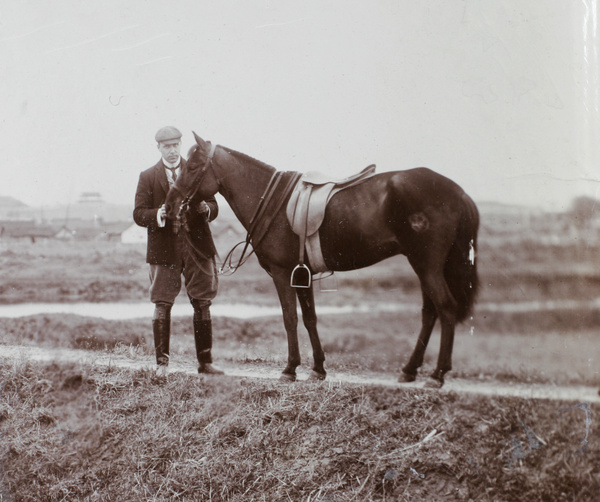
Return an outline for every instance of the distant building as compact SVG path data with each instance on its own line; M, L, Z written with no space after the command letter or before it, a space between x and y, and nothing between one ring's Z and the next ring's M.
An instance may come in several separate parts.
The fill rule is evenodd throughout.
M77 218L94 222L95 225L100 225L105 219L105 202L99 192L83 192L72 209L73 213Z
M79 204L89 205L90 204L103 205L104 202L100 193L98 192L82 192L78 201L76 202Z
M22 202L10 196L0 196L0 220L5 221L33 221L35 217L35 210Z

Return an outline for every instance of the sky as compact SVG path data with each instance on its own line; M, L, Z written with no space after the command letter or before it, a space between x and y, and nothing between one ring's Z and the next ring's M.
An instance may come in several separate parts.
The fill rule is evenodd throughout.
M486 201L537 206L557 210L568 209L574 196L600 197L600 93L596 0L502 0L313 0L161 1L3 0L0 6L0 92L4 102L0 116L0 144L3 153L1 195L14 197L32 206L72 203L84 192L98 191L106 201L132 205L139 173L159 161L153 134L163 125L174 125L183 132L183 152L193 144L192 130L210 141L244 152L281 170L320 171L343 178L374 162L379 172L426 166L456 181L478 202Z

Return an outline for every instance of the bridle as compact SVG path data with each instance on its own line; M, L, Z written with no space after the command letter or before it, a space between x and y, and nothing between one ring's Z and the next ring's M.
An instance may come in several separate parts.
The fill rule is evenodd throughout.
M170 188L178 193L182 198L182 202L180 207L180 211L185 210L189 207L189 203L194 197L200 188L201 187L201 183L205 175L209 168L212 168L213 159L214 155L217 145L209 142L211 144L211 148L208 156L205 163L196 179L195 184L196 185L192 193L187 195L183 194L181 190L177 186L177 182Z
M212 167L215 150L217 145L211 144L211 148L205 163L195 181L196 186L192 193L188 195L184 195L180 189L175 184L170 188L178 193L182 198L178 214L185 213L189 210L189 203L197 193L201 185L203 179L208 169ZM186 231L185 236L189 246L199 255L203 255L201 253L191 240L187 232ZM196 256L192 252L191 256L193 260L197 262ZM218 258L218 251L217 256Z
M283 203L285 196L275 202L271 217L265 215L268 206L280 182L284 185L283 194L287 195L300 177L300 173L287 173L287 180L283 182L283 173L275 171L271 178L250 221L250 227L245 240L239 243L230 250L219 270L219 274L232 274L248 260L260 243L272 221ZM188 211L190 201L194 198L200 188L202 181L208 170L212 168L214 155L217 146L209 142L211 146L209 154L206 160L194 182L196 186L191 194L185 195L176 183L170 188L182 197L179 213ZM241 245L245 245L236 265L232 263L234 250ZM259 223L263 223L263 229L258 236L255 231ZM218 177L215 176L217 185L222 188ZM253 249L247 254L249 246ZM188 241L193 248L192 242Z
M245 240L235 245L227 255L219 272L223 274L227 273L231 275L246 262L259 246L266 234L273 221L302 174L295 172L285 172L275 171L269 181L249 222L247 235ZM233 265L233 253L239 245L244 245L241 255L239 256L237 265ZM252 250L247 254L249 246L252 246ZM270 276L271 274L270 270L265 269Z

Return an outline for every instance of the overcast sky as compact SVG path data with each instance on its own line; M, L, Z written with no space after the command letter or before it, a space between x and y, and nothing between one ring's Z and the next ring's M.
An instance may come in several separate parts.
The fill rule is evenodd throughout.
M183 132L184 151L192 144L192 129L204 138L249 154L282 170L319 170L343 177L376 162L379 172L427 166L457 181L475 200L538 205L555 209L568 208L574 195L600 196L597 14L594 0L573 1L555 0L428 0L188 1L159 1L3 0L0 6L0 91L4 103L0 120L0 143L3 154L1 195L10 195L32 205L74 202L83 191L99 191L107 201L132 204L139 173L160 158L153 139L157 128L173 124Z

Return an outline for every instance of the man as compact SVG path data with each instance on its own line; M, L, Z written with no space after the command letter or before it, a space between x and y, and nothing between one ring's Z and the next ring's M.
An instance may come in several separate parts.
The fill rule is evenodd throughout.
M165 199L170 188L185 165L185 161L180 154L182 133L174 127L168 126L160 129L154 136L162 158L157 164L141 173L136 193L133 217L136 224L147 228L148 235L146 260L150 267L150 299L156 305L152 321L158 374L165 375L169 361L169 352L171 308L181 288L181 275L183 274L187 293L194 310L193 317L193 326L199 373L212 374L224 373L212 366L212 325L210 311L211 300L216 296L218 284L215 256L216 251L208 223L217 217L218 206L214 196L205 201L191 201L181 221L171 221L166 218Z

